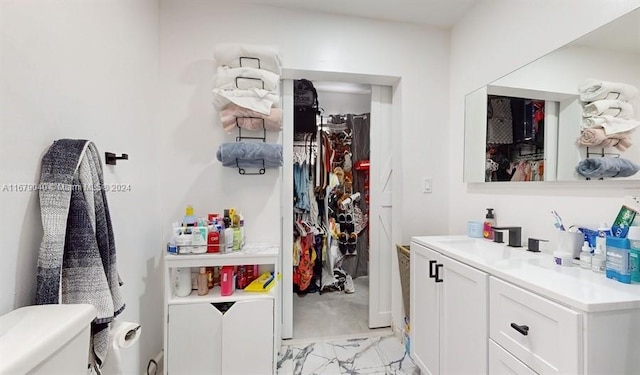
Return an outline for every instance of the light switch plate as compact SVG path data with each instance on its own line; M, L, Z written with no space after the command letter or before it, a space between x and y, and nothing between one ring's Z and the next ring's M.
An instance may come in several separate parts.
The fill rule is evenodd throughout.
M431 193L432 191L432 178L428 177L423 177L422 182L422 192L425 193Z

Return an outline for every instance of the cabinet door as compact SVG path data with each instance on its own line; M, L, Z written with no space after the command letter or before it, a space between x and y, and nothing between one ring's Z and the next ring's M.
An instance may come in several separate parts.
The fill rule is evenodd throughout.
M173 305L168 306L168 323L167 374L171 375L216 374L221 374L221 366L222 352L220 346L220 337L222 333L222 314L213 305L206 303Z
M489 375L536 375L536 373L497 344L493 340L489 340Z
M411 357L423 373L432 375L439 374L439 343L440 337L439 332L440 318L439 301L440 287L441 283L436 283L434 278L430 276L430 270L435 272L437 260L441 257L438 253L412 242L411 248L410 271L411 330L410 335Z
M273 364L274 358L274 317L274 303L272 299L261 299L259 300L244 300L235 302L223 316L222 343L222 374L226 375L267 374L272 374L274 370Z
M487 374L488 358L488 274L463 264L447 257L441 256L440 261L444 266L439 274L442 281L441 307L442 313L440 339L440 374Z

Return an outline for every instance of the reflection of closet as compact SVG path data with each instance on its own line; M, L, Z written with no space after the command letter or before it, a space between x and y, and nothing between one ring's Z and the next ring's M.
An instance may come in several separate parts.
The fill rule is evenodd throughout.
M485 181L544 181L545 107L545 100L493 95L488 95L487 108L487 123Z

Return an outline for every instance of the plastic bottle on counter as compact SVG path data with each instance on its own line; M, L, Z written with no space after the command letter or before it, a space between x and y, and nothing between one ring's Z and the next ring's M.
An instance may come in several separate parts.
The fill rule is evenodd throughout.
M630 242L629 267L630 268L631 280L632 283L640 283L640 226L630 226L627 236Z
M591 249L588 242L584 241L580 255L580 267L587 269L590 269L592 266L592 260Z
M493 239L494 233L492 227L496 227L496 221L495 216L493 212L494 209L490 208L487 208L487 211L483 225L483 237L489 239Z
M629 266L630 242L628 238L621 238L609 236L606 239L606 278L614 279L622 283L631 284L631 278Z

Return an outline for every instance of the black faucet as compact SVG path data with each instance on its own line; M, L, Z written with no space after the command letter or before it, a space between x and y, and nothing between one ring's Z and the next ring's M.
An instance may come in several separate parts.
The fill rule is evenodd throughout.
M509 234L508 246L513 247L521 247L521 227L491 227L494 231L494 242L503 243L503 233L497 231L507 230Z

